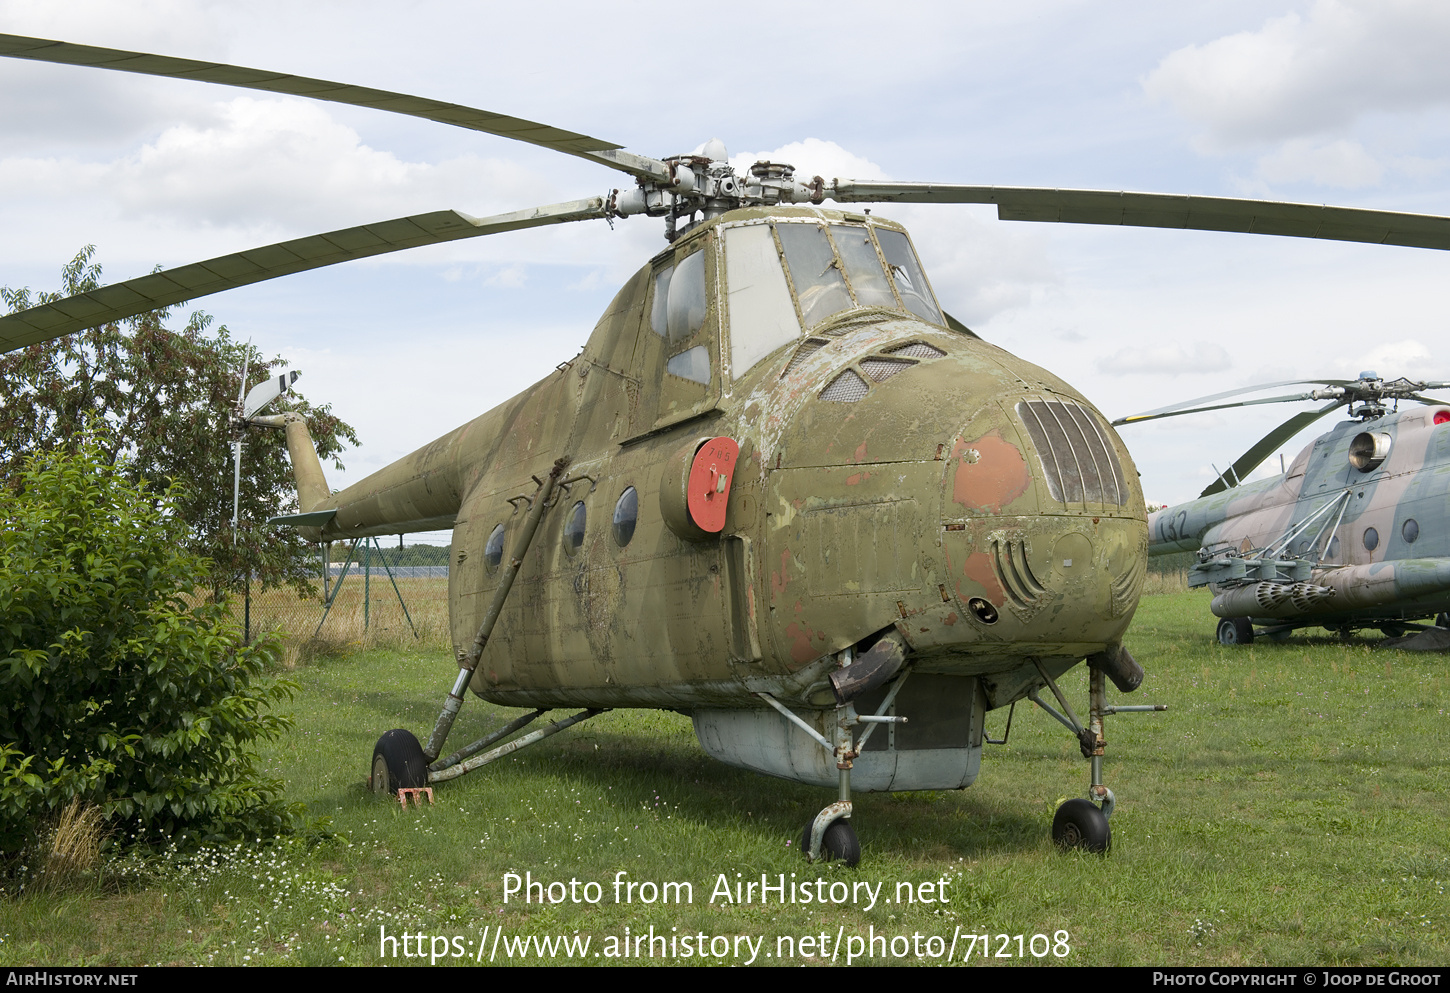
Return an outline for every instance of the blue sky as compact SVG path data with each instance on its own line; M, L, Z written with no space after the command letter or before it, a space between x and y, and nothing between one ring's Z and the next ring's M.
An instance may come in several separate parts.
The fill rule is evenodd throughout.
M1117 189L1283 199L1449 215L1450 7L1425 0L1200 3L835 3L826 8L614 3L325 3L0 0L0 31L286 71L450 100L598 136L651 156L675 154L718 136L740 160L766 153L827 176ZM0 66L0 284L53 288L62 264L89 242L111 280L313 232L444 207L482 215L603 193L624 176L508 140L391 115L198 84L12 61ZM942 304L985 337L1065 377L1112 417L1250 383L1360 372L1450 379L1444 253L1239 235L1001 223L989 207L879 208L909 226ZM658 221L633 218L487 238L341 266L205 299L196 306L305 371L298 388L356 425L364 444L329 482L355 480L515 393L576 352L618 286L664 244ZM1186 500L1275 422L1262 408L1124 429L1151 502Z

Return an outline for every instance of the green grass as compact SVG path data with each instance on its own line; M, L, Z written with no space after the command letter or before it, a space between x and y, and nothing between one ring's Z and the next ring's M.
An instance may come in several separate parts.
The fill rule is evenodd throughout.
M1149 673L1132 702L1168 703L1170 711L1109 718L1106 779L1117 795L1112 852L1105 858L1055 852L1047 834L1055 803L1085 791L1088 772L1074 739L1045 715L1019 706L1008 746L988 746L978 784L962 792L857 796L854 822L865 851L859 869L806 865L798 853L800 830L831 792L736 771L703 757L686 717L659 712L611 712L437 790L435 807L405 811L363 789L373 742L381 731L400 725L425 735L455 670L446 656L374 650L316 660L293 674L305 687L295 706L298 729L268 752L268 765L342 837L112 863L103 882L71 894L12 894L0 900L0 963L379 964L379 932L419 934L451 940L440 961L472 963L480 937L588 936L590 965L625 932L729 938L731 954L706 961L735 963L736 937L763 938L757 962L777 963L778 938L828 938L898 938L990 934L989 955L975 963L1166 964L1442 964L1450 958L1450 803L1447 799L1450 685L1443 656L1375 650L1372 642L1304 638L1227 650L1215 644L1204 594L1145 597L1127 643ZM710 902L716 879L736 877L883 884L876 906ZM601 883L600 903L504 903L505 876L511 872L549 882ZM615 904L612 881L622 870L632 882L691 882L692 904ZM449 742L456 747L513 714L470 699ZM887 904L899 884L943 880L950 903ZM1031 937L1067 932L1067 956L1032 956ZM806 954L797 943L785 965L819 961L814 942ZM1066 681L1085 709L1085 677L1079 668ZM873 962L918 962L877 945ZM994 713L988 727L999 736L1005 715Z

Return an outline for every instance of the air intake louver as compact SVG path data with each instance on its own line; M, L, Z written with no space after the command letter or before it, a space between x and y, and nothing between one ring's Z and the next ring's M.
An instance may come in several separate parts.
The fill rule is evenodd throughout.
M930 359L943 357L946 353L943 351L923 342L916 342L890 350L885 354Z
M1055 597L1039 580L1028 563L1028 550L1026 540L1020 537L994 536L991 542L992 565L1010 605L1021 619L1027 620Z
M844 402L856 402L865 396L868 390L867 383L853 371L848 369L835 378L820 394L821 399L829 401Z
M873 382L881 383L914 364L908 361L882 358L870 358L862 361L859 366Z
M1056 400L1029 400L1017 403L1016 412L1026 426L1043 465L1044 475L1052 498L1064 503L1091 503L1122 506L1128 502L1128 493L1113 446L1095 417L1077 404Z
M812 355L828 342L824 339L812 337L807 339L796 351L782 374L783 377L792 373Z

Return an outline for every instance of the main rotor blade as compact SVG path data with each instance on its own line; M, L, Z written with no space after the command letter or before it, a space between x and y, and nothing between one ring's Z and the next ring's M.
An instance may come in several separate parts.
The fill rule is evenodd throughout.
M455 104L400 93L263 70L5 34L0 34L0 56L207 82L304 97L407 115L518 140L599 163L640 178L670 180L671 172L663 162L623 151L617 144L527 120Z
M1333 387L1349 386L1354 381L1336 380L1296 380L1261 384L1239 388L1178 403L1142 413L1123 417L1113 421L1113 427L1171 416L1239 406L1310 399L1317 399L1310 394L1301 394L1210 406L1201 405L1231 397L1284 386L1308 383Z
M1338 400L1316 410L1302 412L1293 416L1261 439L1238 459L1227 471L1202 491L1199 497L1205 497L1229 488L1228 478L1235 480L1235 485L1260 465L1262 461L1286 441L1320 418L1342 405Z
M886 183L836 179L826 192L828 197L840 202L962 203L997 204L999 219L1190 229L1289 236L1450 250L1450 217L1307 204L1215 197L1126 192L914 183Z
M478 219L451 209L423 214L283 242L139 277L0 318L0 353L225 290L293 273L415 247L533 227L608 217L604 198L594 197Z

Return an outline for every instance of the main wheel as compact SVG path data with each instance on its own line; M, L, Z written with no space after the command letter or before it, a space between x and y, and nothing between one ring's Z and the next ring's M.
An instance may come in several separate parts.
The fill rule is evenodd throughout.
M1079 849L1094 853L1104 853L1110 848L1110 830L1108 819L1098 807L1086 799L1078 798L1067 801L1058 807L1052 826L1053 840L1061 850Z
M1254 637L1253 626L1247 618L1224 618L1219 623L1217 630L1217 637L1220 644L1227 646L1252 643Z
M848 821L843 818L831 823L826 830L822 840L821 861L842 860L848 868L856 868L860 859L860 845L854 830ZM812 829L814 825L814 819L806 825L802 843L802 854L808 856Z
M427 782L427 760L415 736L405 729L393 729L383 734L377 741L373 755L370 785L373 792L395 794L401 788L415 788L425 786Z

